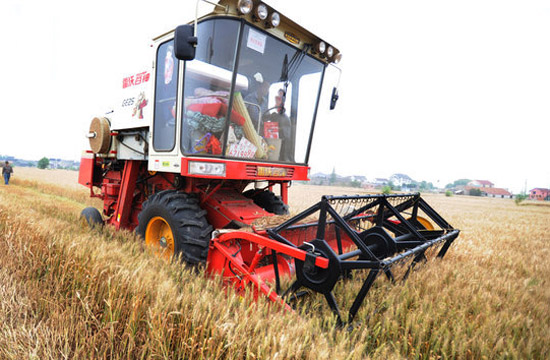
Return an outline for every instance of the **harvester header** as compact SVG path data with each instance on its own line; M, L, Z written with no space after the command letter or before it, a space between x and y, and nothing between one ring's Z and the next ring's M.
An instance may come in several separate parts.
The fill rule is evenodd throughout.
M349 311L348 320L352 320L377 276L382 273L391 280L397 279L395 264L407 263L405 277L419 263L428 259L435 249L440 249L435 256L443 257L459 233L417 194L398 195L324 196L321 201L294 217L289 217L288 190L294 180L308 180L308 162L313 143L315 124L327 70L341 59L340 51L261 1L255 0L221 0L210 13L153 39L153 65L125 75L121 82L121 97L110 112L92 119L88 136L91 145L82 158L78 182L90 189L90 196L103 200L103 209L87 208L82 211L82 220L93 226L107 224L136 231L159 255L169 260L177 259L192 264L205 264L207 274L219 274L239 291L250 288L289 309L294 301L305 293L321 293L340 322L344 322L333 290L336 283L358 271L368 271L362 288ZM276 215L287 215L280 225L260 228L259 224L277 221ZM330 100L332 109L337 104L338 92L334 86ZM290 280L291 286L284 290L285 279Z

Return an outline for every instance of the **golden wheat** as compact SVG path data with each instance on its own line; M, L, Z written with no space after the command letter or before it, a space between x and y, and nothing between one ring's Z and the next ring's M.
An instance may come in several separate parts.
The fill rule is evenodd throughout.
M13 185L0 187L0 359L150 358L154 359L209 358L281 359L438 358L478 359L483 358L548 358L550 354L547 343L550 332L550 261L550 206L516 206L512 200L459 197L427 196L428 202L452 224L463 231L443 261L433 261L411 275L403 285L392 285L380 276L357 316L355 326L347 331L338 330L322 296L314 296L298 314L285 312L263 300L253 302L250 296L242 298L216 280L207 279L202 272L182 268L179 264L166 264L143 249L141 242L130 232L117 232L110 228L89 231L80 227L77 216L84 206L99 203L88 199L86 190L73 190L15 178ZM293 208L305 208L312 203L292 196L307 193L309 198L349 190L296 185L290 193ZM335 290L348 307L361 285L359 281L341 282Z

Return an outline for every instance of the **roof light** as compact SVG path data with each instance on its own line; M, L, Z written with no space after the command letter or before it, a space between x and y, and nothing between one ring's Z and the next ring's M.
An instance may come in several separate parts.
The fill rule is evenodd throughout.
M266 20L268 15L268 11L267 7L263 4L259 4L256 8L255 13L256 17L260 20Z
M280 23L280 17L279 13L275 12L274 12L270 15L269 20L269 25L274 28L278 26Z
M316 51L320 54L324 54L326 49L326 45L325 42L321 41L317 44L316 49Z
M341 61L342 55L341 53L338 53L334 56L333 61L336 65L337 64Z
M332 58L332 57L334 54L334 48L332 46L328 46L327 51L327 56L328 58Z
M239 0L238 5L238 10L241 14L245 15L251 12L252 8L253 8L253 4L252 0Z

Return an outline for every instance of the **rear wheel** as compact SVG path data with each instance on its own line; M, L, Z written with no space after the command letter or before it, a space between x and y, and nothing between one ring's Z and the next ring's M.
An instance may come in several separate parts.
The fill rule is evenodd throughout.
M88 208L83 209L80 215L80 221L83 228L88 227L93 228L97 226L103 226L103 219L100 213L96 208L92 207L86 207Z
M265 210L271 213L278 215L285 215L289 214L289 206L283 202L279 196L277 196L272 192L268 190L261 191L253 190L249 190L243 193L245 196L252 199L256 205L260 206Z
M148 246L154 249L162 257L168 259L179 257L184 261L191 264L198 264L206 261L210 239L213 228L208 223L205 217L206 211L200 208L197 197L193 195L178 192L174 190L167 190L153 195L143 204L143 208L138 217L137 233L142 236Z

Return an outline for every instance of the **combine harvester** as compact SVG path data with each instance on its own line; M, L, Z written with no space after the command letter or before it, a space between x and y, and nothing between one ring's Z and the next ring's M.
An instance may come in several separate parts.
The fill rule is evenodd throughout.
M92 120L88 136L91 149L82 156L78 183L90 188L90 195L103 200L102 214L95 208L85 208L80 216L90 225L107 224L135 231L165 259L179 258L190 264L205 263L207 273L220 275L239 291L250 290L290 309L290 304L306 292L322 293L341 325L344 321L333 290L337 282L358 271L366 272L362 286L349 310L348 321L352 321L377 276L382 274L395 281L394 264L405 262L405 277L416 264L427 259L429 252L442 258L459 232L451 226L417 194L395 195L325 196L316 204L293 218L277 216L288 214L288 189L292 181L308 180L308 165L318 107L327 70L342 58L338 49L258 0L220 0L211 13L154 39L152 66L121 78L121 96L113 111ZM334 86L330 101L331 110L337 104L338 92ZM283 219L279 226L256 225L276 222Z

